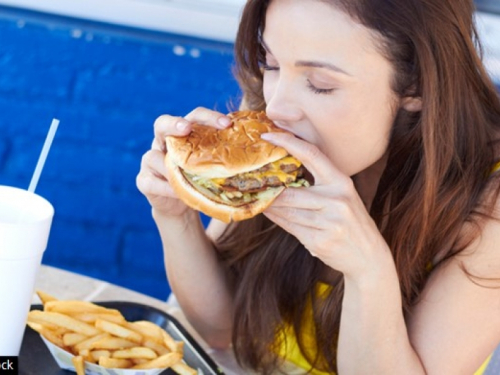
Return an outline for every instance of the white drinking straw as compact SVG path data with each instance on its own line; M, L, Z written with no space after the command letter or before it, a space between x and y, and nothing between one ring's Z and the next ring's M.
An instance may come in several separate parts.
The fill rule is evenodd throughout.
M29 186L28 191L34 193L41 173L43 168L49 151L56 132L59 124L59 120L54 118L51 124L40 155L33 175Z

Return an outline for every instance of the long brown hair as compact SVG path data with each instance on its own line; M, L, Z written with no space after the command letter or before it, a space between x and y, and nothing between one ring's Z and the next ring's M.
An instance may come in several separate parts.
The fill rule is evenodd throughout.
M433 262L438 254L447 254L441 261L463 249L458 244L460 231L464 224L478 219L479 203L486 186L488 172L495 161L494 140L500 129L500 104L495 88L482 65L473 18L473 0L332 0L328 1L376 33L381 51L394 66L393 91L400 96L420 96L423 104L421 112L411 114L402 109L397 113L388 150L388 163L380 181L370 212L392 251L400 281L404 310L406 314L417 300L428 276L427 266ZM295 238L274 225L262 215L251 220L231 225L216 245L232 276L235 300L233 347L240 363L263 373L269 373L280 363L275 350L279 345L277 333L286 324L293 327L303 353L310 362L327 371L336 371L335 350L340 318L343 283L341 276L328 296L318 298L314 289L319 280L321 262L311 256ZM247 103L252 109L265 109L260 65L265 59L260 39L265 25L265 15L269 0L249 0L245 7L235 45L236 75L244 92ZM301 324L308 301L312 301L313 307L317 350L308 349L302 339Z

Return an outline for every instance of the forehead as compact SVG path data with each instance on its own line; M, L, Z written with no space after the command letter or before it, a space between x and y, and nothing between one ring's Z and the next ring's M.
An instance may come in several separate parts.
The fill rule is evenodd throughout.
M273 52L278 46L286 46L290 53L307 54L317 54L326 57L333 55L348 58L357 56L380 55L380 39L377 34L352 18L331 2L318 0L272 0L267 10L263 34L263 39Z

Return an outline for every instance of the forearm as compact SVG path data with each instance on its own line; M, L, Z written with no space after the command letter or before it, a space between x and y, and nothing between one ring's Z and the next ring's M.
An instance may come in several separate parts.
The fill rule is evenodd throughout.
M212 346L219 347L224 347L230 344L232 321L232 299L224 270L217 258L215 250L210 240L206 235L198 213L190 210L185 216L177 218L170 218L153 213L163 243L165 264L169 283L187 318L200 335Z
M399 284L396 272L393 267L389 267L390 271L383 272L370 282L359 283L346 277L342 310L338 351L338 363L339 375L360 374L425 374L425 371L416 353L411 346L403 314Z

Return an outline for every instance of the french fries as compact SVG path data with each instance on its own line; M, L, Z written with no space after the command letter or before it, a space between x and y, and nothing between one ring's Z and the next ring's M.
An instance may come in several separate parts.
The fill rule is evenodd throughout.
M85 375L85 363L90 363L108 368L125 369L164 369L169 368L182 375L196 375L197 371L186 364L183 360L183 342L174 340L166 331L154 323L147 321L128 322L118 310L108 308L84 301L61 301L46 293L37 291L43 305L43 311L33 310L29 312L27 325L39 333L48 341L73 355L72 362L77 375Z

